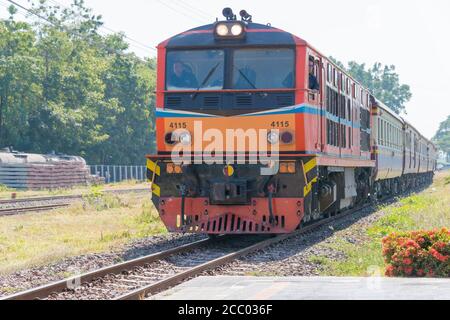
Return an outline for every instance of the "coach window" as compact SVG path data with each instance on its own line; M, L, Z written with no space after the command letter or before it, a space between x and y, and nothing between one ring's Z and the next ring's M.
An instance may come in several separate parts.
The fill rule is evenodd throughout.
M394 148L394 128L392 124L390 125L391 135L391 148Z
M389 122L388 125L388 147L392 147L392 126Z
M390 124L390 128L391 140L391 148L394 148L394 128L392 124Z
M394 141L393 139L394 143L394 148L397 149L398 149L398 138L397 127L394 127Z
M386 146L389 147L390 147L390 125L387 121L386 123Z
M388 128L389 132L388 130L389 142L389 147L393 148L392 147L392 124L389 123Z
M377 140L379 146L381 143L381 123L380 118L378 118L378 122L377 125L378 123L377 132Z

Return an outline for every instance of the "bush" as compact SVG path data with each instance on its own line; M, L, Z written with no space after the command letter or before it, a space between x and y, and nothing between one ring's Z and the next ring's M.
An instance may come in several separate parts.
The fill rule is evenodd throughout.
M0 185L0 192L9 192L14 190L10 188L5 185L1 184Z
M445 228L441 230L409 232L407 233L393 233L383 239L383 254L387 265L386 272L386 276L391 277L450 277L450 231Z

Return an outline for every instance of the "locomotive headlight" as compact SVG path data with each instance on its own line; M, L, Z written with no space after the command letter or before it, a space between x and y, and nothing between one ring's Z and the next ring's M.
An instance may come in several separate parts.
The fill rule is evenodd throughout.
M279 132L275 131L271 131L268 135L268 142L273 145L278 144L280 140L280 136Z
M192 141L192 137L190 133L188 132L184 132L179 135L179 140L181 144L186 146L191 145Z
M218 24L216 28L216 32L218 36L224 37L228 35L229 33L229 29L227 25L225 24Z
M235 22L226 21L228 22L220 22L215 25L214 30L214 35L217 40L241 40L245 38L246 34L246 23L242 22L233 21Z
M243 32L244 30L242 25L240 24L236 24L232 26L231 30L231 34L234 36L240 36Z

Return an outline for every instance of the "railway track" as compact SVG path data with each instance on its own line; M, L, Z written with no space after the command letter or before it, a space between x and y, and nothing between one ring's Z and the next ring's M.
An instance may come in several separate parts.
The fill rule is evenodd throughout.
M14 208L0 209L0 217L3 216L10 216L15 215L32 212L47 211L53 210L61 208L67 207L71 204L69 203L63 203L65 204L60 204L46 205L36 206L22 207Z
M65 196L39 197L18 199L8 200L0 200L0 216L8 216L22 214L31 212L35 212L52 210L60 208L68 207L74 201L83 199L83 195L69 195ZM116 194L137 193L141 193L150 192L149 189L124 189L122 190L110 190L104 191L105 193ZM27 204L33 204L28 206Z
M230 263L239 258L264 249L278 243L300 235L306 235L325 225L344 218L372 205L368 204L361 207L353 209L339 215L325 219L305 227L292 234L273 237L226 236L215 239L209 239L182 246L159 253L116 265L92 272L3 298L3 300L32 300L37 299L62 300L141 300L153 295L167 290L204 272Z

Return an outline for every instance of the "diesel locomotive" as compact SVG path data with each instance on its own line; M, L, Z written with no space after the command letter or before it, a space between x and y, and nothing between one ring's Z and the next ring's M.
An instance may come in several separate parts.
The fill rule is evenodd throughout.
M410 124L393 112L344 70L300 37L268 25L254 23L251 16L243 9L240 21L228 7L223 13L226 19L181 33L158 45L156 112L157 154L147 156L147 175L152 184L153 202L169 232L217 234L274 234L291 233L303 224L340 212L373 198L397 194L432 181L437 159L437 149Z

